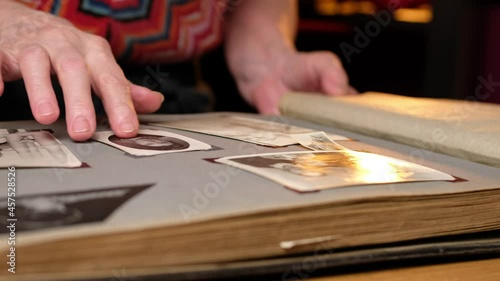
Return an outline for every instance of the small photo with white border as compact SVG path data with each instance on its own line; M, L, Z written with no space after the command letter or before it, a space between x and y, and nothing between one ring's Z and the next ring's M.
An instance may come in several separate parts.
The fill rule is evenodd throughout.
M131 138L121 138L117 136L111 131L96 132L92 138L98 141L114 147L126 152L129 154L139 156L151 156L160 154L202 150L209 150L213 147L210 145L197 140L173 133L165 131L155 130L140 130L136 136Z

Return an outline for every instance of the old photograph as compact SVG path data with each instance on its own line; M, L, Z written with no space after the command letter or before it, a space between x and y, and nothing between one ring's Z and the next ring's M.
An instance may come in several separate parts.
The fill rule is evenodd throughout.
M48 131L44 130L0 129L0 167L7 167L11 166L22 167L79 167L83 164L67 148Z
M289 136L295 140L301 145L312 150L317 151L330 151L345 150L346 148L340 145L331 139L326 133L321 131L322 132L316 132L300 134L293 134Z
M97 132L94 134L93 139L109 145L124 151L132 155L141 156L149 156L166 153L170 153L200 150L208 150L212 148L210 145L197 140L169 132L157 130L140 130L137 136L132 138L121 138L117 136L111 131Z
M31 231L87 223L93 223L102 222L121 206L134 197L151 186L150 184L144 185L97 189L64 193L40 194L24 196L19 196L16 201L16 205L17 231ZM7 197L0 200L0 234L8 232L5 226L9 217L8 202Z
M281 123L244 117L226 113L222 113L202 118L191 118L165 122L157 123L151 123L151 125L168 127L196 132L244 141L261 145L277 147L292 145L298 142L291 138L289 134L300 134L313 132L313 130ZM330 135L334 140L348 140L347 138L337 135Z
M452 176L430 168L385 156L348 150L349 151L309 152L296 152L272 153L220 158L215 161L239 168L267 178L292 189L303 192L332 188L359 185L423 181L432 181L455 180Z

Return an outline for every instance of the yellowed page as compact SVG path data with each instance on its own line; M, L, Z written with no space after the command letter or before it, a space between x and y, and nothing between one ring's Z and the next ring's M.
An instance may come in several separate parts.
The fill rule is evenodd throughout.
M382 93L370 92L355 96L331 97L301 93L290 93L284 96L281 102L280 107L282 114L313 122L340 128L429 150L496 167L500 167L500 105L467 101L440 99L406 97Z

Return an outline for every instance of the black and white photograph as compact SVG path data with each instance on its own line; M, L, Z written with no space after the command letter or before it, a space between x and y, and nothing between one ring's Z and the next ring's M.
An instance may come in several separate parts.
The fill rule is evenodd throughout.
M48 131L44 130L3 129L0 129L0 167L7 167L11 166L22 167L80 167L82 164L78 158L73 153Z
M102 222L114 212L119 207L138 194L150 187L152 185L141 185L137 186L131 186L90 190L73 192L48 194L41 194L16 197L16 207L17 231L31 231L78 224L96 222ZM0 233L7 233L8 229L4 226L9 217L8 204L8 200L5 198L0 199Z
M167 153L171 153L201 150L210 150L212 146L197 140L169 132L157 130L140 130L137 136L130 138L120 138L110 131L96 132L92 138L98 141L104 143L124 151L131 155L142 156L149 156Z
M296 152L274 153L228 157L217 159L216 162L236 167L264 177L290 188L302 192L315 191L324 189L360 185L407 182L424 181L451 181L455 178L445 173L426 167L405 161L370 153L346 150L342 151L316 152Z
M173 128L229 138L266 146L279 147L297 144L297 141L291 138L289 134L300 134L313 132L313 130L292 125L234 115L226 113L221 113L201 118L190 118L172 121L157 123L151 123L151 125L169 127ZM348 138L337 135L331 135L331 138L337 140L348 140Z

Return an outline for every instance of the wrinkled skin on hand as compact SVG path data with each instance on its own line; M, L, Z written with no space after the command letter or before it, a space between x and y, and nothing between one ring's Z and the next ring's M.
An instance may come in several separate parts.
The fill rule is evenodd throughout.
M65 102L67 129L71 138L78 141L86 140L92 136L96 127L96 119L92 101L92 89L102 100L112 129L118 137L134 137L139 129L137 113L148 113L157 110L163 101L163 95L129 82L116 62L108 43L104 38L81 31L65 20L43 12L37 11L11 1L2 0L0 4L0 96L3 92L5 82L24 79L32 112L36 120L43 124L50 124L58 119L60 112L51 82L51 75L56 75L62 88Z

